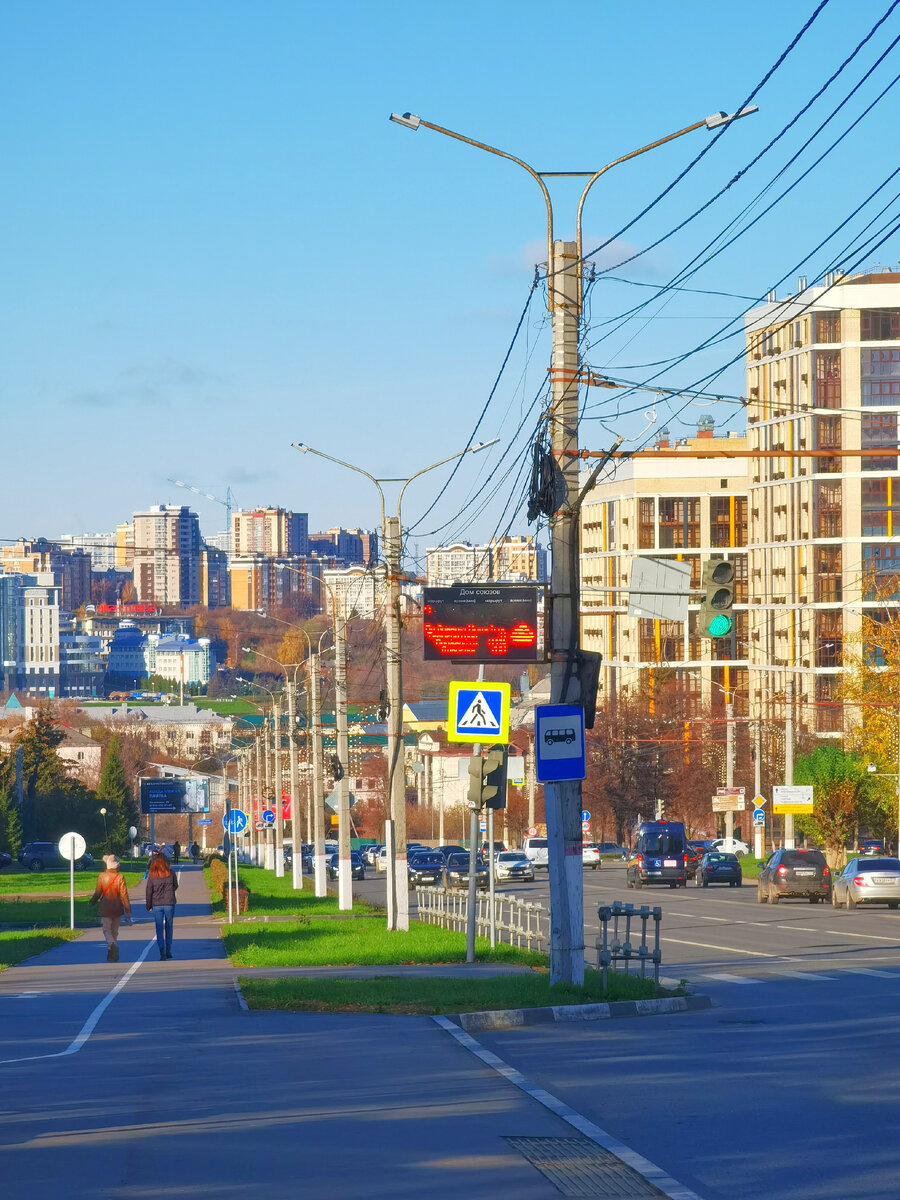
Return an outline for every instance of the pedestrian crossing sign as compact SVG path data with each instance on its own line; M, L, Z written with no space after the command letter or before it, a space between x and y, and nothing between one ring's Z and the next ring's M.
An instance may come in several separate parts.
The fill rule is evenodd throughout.
M492 744L508 742L511 685L507 683L467 682L452 681L449 685L449 704L447 738L451 742L479 743Z

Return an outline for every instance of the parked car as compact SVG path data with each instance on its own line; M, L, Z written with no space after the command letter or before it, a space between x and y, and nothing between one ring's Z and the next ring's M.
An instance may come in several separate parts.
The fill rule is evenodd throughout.
M687 845L682 824L675 822L648 822L641 825L637 842L626 869L626 880L628 888L639 888L645 884L664 883L674 888L686 886L687 878L686 855Z
M723 838L714 840L710 849L722 853L732 853L739 857L750 854L751 849L749 845L741 840L733 837L731 838Z
M856 855L861 856L877 855L882 857L885 853L885 844L883 839L869 838L860 838Z
M524 852L520 850L505 850L497 854L495 861L495 880L533 881L535 877L534 865Z
M523 851L526 855L533 863L535 867L548 868L548 842L546 837L526 837L523 841Z
M757 880L758 902L777 904L783 897L806 897L812 904L829 899L831 888L831 873L823 853L816 849L779 849L774 852L765 863L761 864Z
M447 844L437 847L436 852L440 854L445 862L452 854L468 854L466 848L460 845Z
M69 860L64 858L59 852L57 844L50 842L36 842L27 843L18 855L18 861L28 869L35 872L47 869L56 870L69 869ZM74 867L76 871L90 870L94 868L94 858L86 851L80 858L75 860Z
M469 856L467 852L462 854L451 854L446 860L443 871L443 886L448 889L455 888L468 888L469 882ZM489 871L481 856L476 857L476 888L485 889L489 888Z
M832 892L832 903L836 908L844 905L852 912L860 904L885 904L892 909L900 908L900 859L892 857L874 857L868 855L851 859L842 872L834 877Z
M500 840L495 840L493 843L493 855L495 856L499 853L506 850L507 848L504 842ZM486 840L479 846L479 852L483 855L487 856L491 852L491 848Z
M585 867L589 866L594 870L598 869L601 864L601 858L599 848L595 843L585 843L582 849L582 862Z
M357 851L350 851L351 874L353 880L365 880L365 865L359 852ZM334 853L327 859L326 868L328 877L333 880L337 879L339 874L339 865L340 857L338 853Z
M411 885L438 885L441 881L444 864L444 858L435 851L428 850L414 853L408 857L407 864L408 879Z
M375 863L376 871L379 873L384 873L387 871L388 859L388 853L387 846L381 846L376 856Z
M689 842L689 845L693 847L699 851L701 857L705 854L711 852L716 852L715 839L706 839L704 840L694 840Z
M600 842L598 848L601 857L615 855L619 857L623 860L627 860L628 856L628 850L623 846L616 843L608 842Z
M707 887L711 884L726 883L732 887L739 887L742 883L742 869L738 858L735 854L712 852L702 856L696 875L697 886Z
M0 870L10 866L13 861L12 855L4 851L0 851Z
M691 843L687 842L685 845L685 866L688 879L692 879L696 877L703 856L703 852L699 850Z

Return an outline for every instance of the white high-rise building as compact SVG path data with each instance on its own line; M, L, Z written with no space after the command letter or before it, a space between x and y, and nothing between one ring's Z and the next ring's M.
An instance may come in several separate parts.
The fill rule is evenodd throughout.
M170 506L156 505L147 510L134 513L134 584L138 601L148 601L163 605L188 606L201 604L201 537L198 516L187 506Z

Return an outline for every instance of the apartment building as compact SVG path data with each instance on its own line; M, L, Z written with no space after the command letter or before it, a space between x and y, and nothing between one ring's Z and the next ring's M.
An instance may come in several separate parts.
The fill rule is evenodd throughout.
M133 521L117 524L115 534L115 544L116 548L114 565L117 570L124 571L129 571L133 569L134 557L134 526Z
M324 570L323 575L326 609L332 618L336 612L343 621L351 619L374 620L383 612L386 599L386 571L383 566L370 569L358 566L342 569Z
M263 554L273 556L285 556L306 555L308 551L308 515L286 510L277 506L233 512L231 516L231 539L229 551L235 555Z
M792 700L800 723L820 733L839 733L844 719L837 697L845 642L859 635L862 611L887 607L876 595L879 583L893 587L900 572L900 472L897 453L900 406L900 272L877 269L867 273L831 276L822 286L810 287L801 279L796 293L780 301L773 296L746 315L748 445L766 455L752 461L749 484L750 687L755 708L777 717Z
M378 535L373 531L359 528L349 529L334 527L324 531L316 532L309 535L309 543L310 551L322 555L334 557L341 565L349 565L359 563L365 565L374 565L378 558Z
M66 534L57 539L57 543L62 550L72 550L79 549L89 553L91 557L91 570L99 573L111 569L115 569L117 565L116 542L116 536L115 532L101 533Z
M442 587L462 583L499 582L544 582L547 578L547 552L529 536L506 536L491 540L488 544L474 546L467 542L457 542L446 546L427 548L426 553L427 586Z
M200 576L201 604L209 608L227 607L231 605L231 583L229 567L229 555L225 550L213 547L207 541L201 553Z
M603 655L601 688L611 700L622 690L646 689L654 671L662 667L679 669L683 694L697 706L721 704L725 690L734 690L737 709L746 708L748 689L748 524L747 459L739 456L748 441L734 433L716 438L711 420L703 421L696 437L672 443L663 429L654 448L621 460L587 494L581 510L581 645ZM687 623L631 616L624 612L634 559L642 556L690 562L692 588L700 589L702 560L716 555L731 560L735 568L735 620L731 638L708 641L697 633L698 596L692 599Z
M200 604L201 537L198 516L187 506L154 505L150 509L133 513L134 537L134 585L138 601L167 605L186 606Z
M9 545L0 547L0 572L27 575L52 573L60 590L62 609L72 611L91 601L91 575L92 563L91 554L80 548L69 548L43 538L30 540L22 538Z
M321 574L329 560L324 561L312 556L275 556L260 554L231 555L229 562L230 598L232 608L265 612L273 608L288 607L300 612L316 612L321 610Z

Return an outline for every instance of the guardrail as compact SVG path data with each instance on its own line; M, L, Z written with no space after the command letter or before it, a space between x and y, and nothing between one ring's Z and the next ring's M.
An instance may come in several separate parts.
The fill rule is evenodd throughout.
M640 906L615 901L610 905L598 905L598 914L601 924L601 937L597 939L598 967L602 971L604 988L606 986L608 969L618 970L620 964L624 963L624 973L628 974L630 963L640 963L640 977L646 978L648 963L652 963L654 981L658 983L661 958L660 943L660 926L663 910L659 907ZM640 943L636 947L632 942L632 923L640 920ZM653 920L653 945L648 945L648 923ZM620 938L620 921L624 923L624 936Z
M494 895L495 928L498 937L513 946L540 949L545 938L540 925L545 910L541 904L521 900L511 895ZM425 923L438 925L443 928L465 931L468 917L468 892L456 892L430 887L415 888L418 919ZM490 932L490 895L481 894L476 897L476 933L487 938Z

